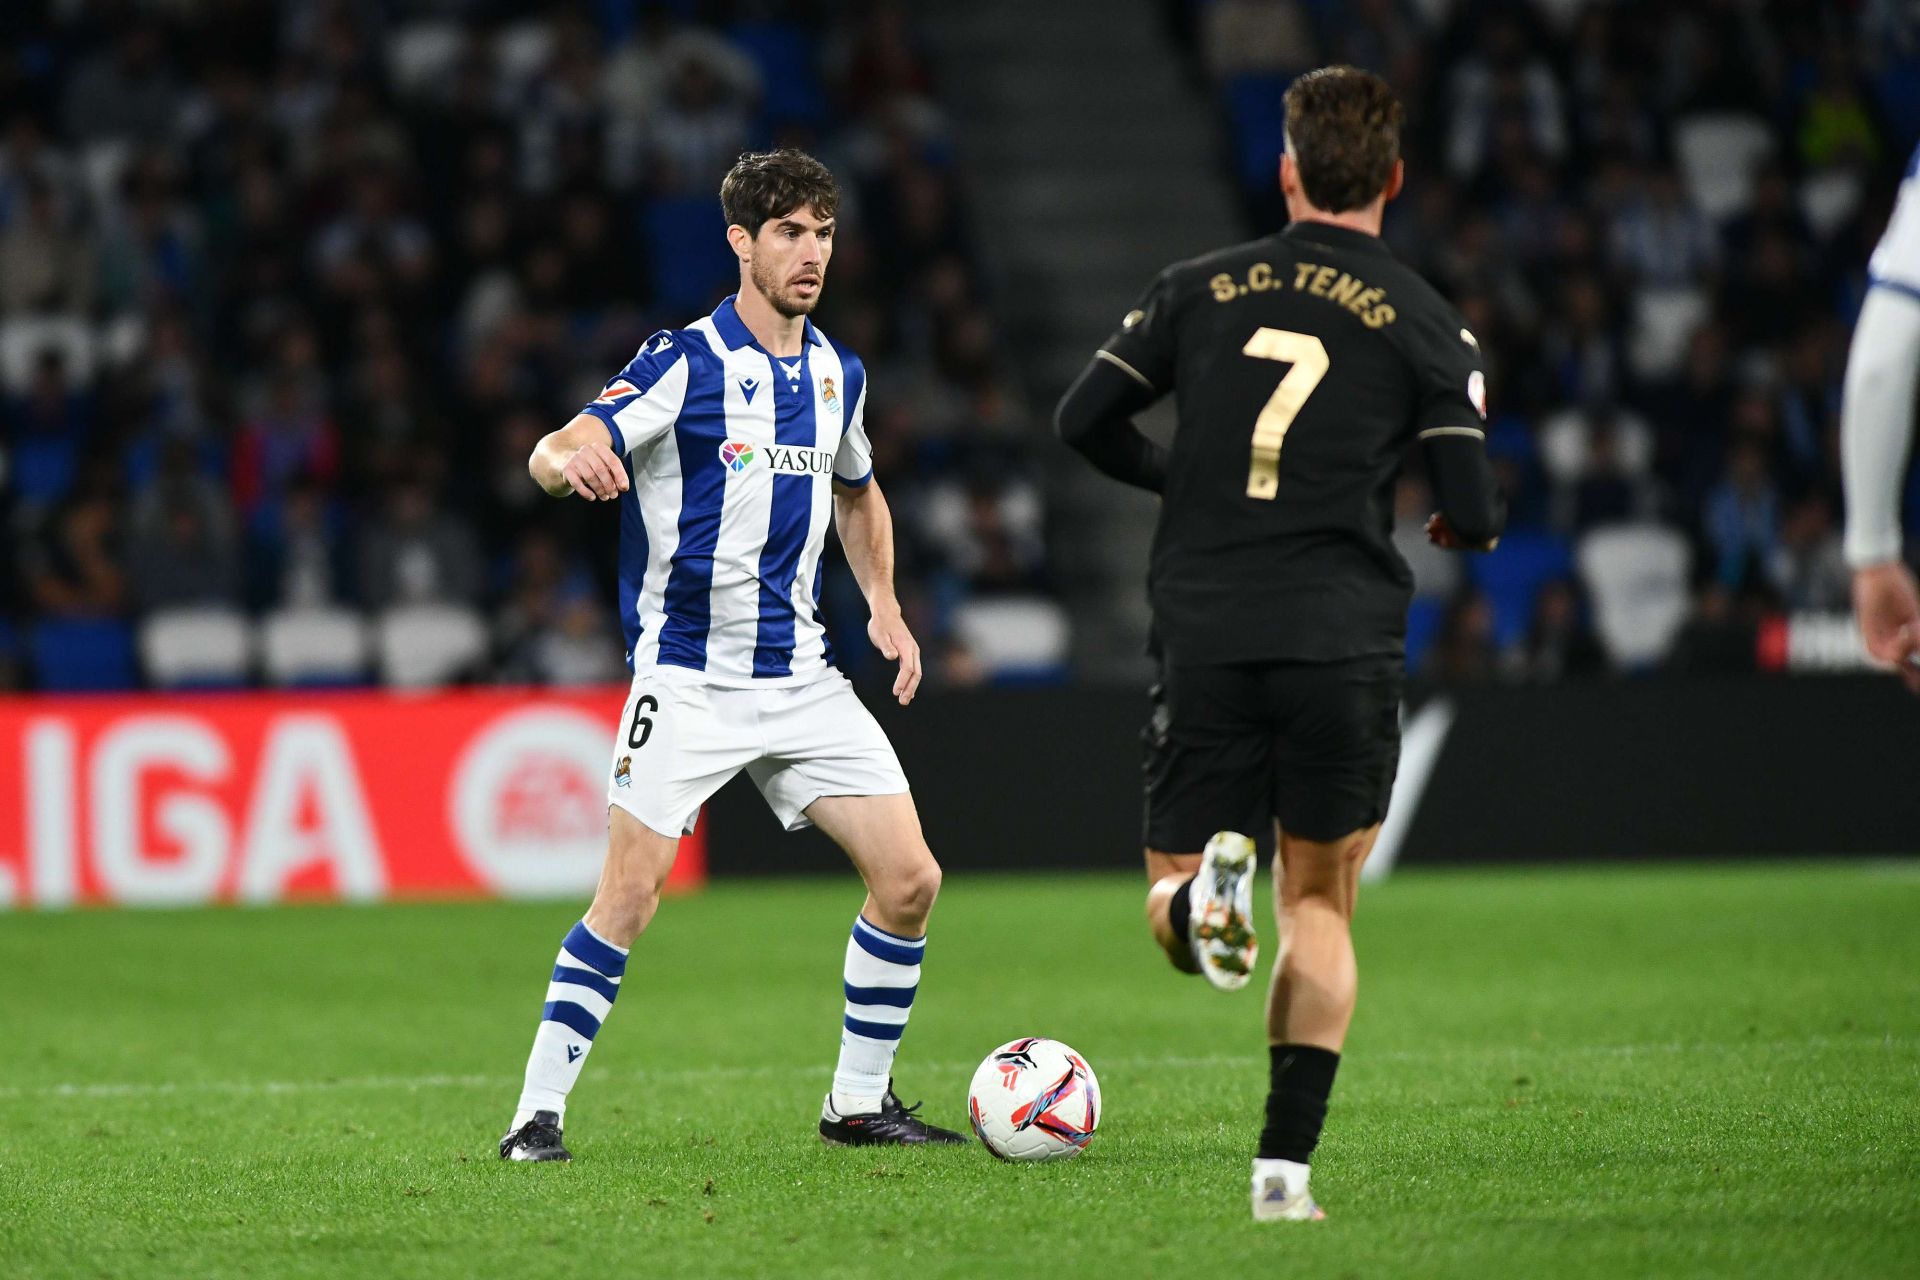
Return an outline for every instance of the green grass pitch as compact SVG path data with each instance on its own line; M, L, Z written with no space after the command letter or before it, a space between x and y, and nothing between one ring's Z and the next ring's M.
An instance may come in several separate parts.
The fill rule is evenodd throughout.
M971 1067L1000 1040L1040 1032L1076 1045L1100 1073L1108 1108L1089 1152L1061 1166L1003 1167L980 1150L901 1151L823 1149L812 1129L838 1037L840 953L859 892L846 880L727 884L667 905L635 953L620 1002L573 1098L570 1167L503 1165L496 1157L553 954L577 903L0 916L0 1276L911 1276L1415 1276L1913 1276L1920 1261L1920 863L1838 863L1776 867L1404 873L1363 893L1358 931L1363 997L1315 1171L1326 1224L1252 1224L1244 1185L1265 1083L1259 988L1226 997L1166 969L1143 934L1137 877L949 878L898 1074L903 1095L958 1126Z

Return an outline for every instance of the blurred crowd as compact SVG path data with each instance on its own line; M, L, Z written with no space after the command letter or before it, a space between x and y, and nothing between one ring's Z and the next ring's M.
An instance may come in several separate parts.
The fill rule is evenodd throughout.
M688 323L734 287L715 189L739 151L783 143L813 149L843 178L845 225L818 320L874 366L868 427L899 524L901 592L939 680L1059 676L1066 626L1051 592L1033 414L999 347L931 58L904 0L277 0L9 0L0 17L0 687L114 687L144 682L589 681L620 678L611 513L543 497L524 475L533 441L575 412L653 329ZM1870 254L1920 132L1920 15L1897 0L1490 0L1161 0L1171 41L1220 112L1222 149L1254 232L1285 221L1274 182L1284 88L1302 70L1339 60L1380 71L1407 102L1408 193L1389 210L1387 239L1460 306L1488 361L1490 449L1513 504L1510 531L1496 554L1460 559L1426 548L1418 529L1432 503L1415 455L1397 496L1401 541L1419 583L1409 643L1415 668L1449 681L1752 664L1754 631L1777 614L1846 608L1836 441L1842 370ZM872 663L851 576L830 562L825 611L845 665Z
M1167 21L1198 82L1220 106L1225 154L1240 187L1250 229L1264 234L1286 221L1274 180L1284 88L1299 72L1334 61L1364 66L1389 79L1407 106L1407 193L1388 210L1387 240L1457 303L1487 358L1490 450L1513 507L1501 550L1463 562L1425 547L1419 525L1433 505L1415 458L1398 496L1399 538L1419 581L1410 639L1415 667L1444 680L1543 679L1601 671L1753 664L1752 634L1772 615L1847 609L1849 580L1840 545L1838 410L1850 328L1867 287L1866 264L1920 134L1920 10L1896 0L1617 0L1458 0L1163 0Z
M740 151L779 144L814 150L842 179L844 225L818 320L874 368L868 419L878 474L898 512L902 594L941 680L994 674L965 641L968 610L1007 601L1050 608L1029 409L1011 387L989 315L931 62L903 2L602 0L530 5L499 0L9 0L0 7L0 520L0 687L72 688L174 683L621 679L612 513L542 496L524 469L532 445L592 399L650 332L703 316L737 281L716 200L719 179ZM842 566L829 572L827 612L846 665L869 662L864 607Z

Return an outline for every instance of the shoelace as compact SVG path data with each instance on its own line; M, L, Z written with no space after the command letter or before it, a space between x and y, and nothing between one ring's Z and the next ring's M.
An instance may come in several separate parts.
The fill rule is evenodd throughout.
M516 1145L549 1147L559 1145L562 1139L561 1132L556 1126L536 1120L530 1120L524 1125L516 1136Z

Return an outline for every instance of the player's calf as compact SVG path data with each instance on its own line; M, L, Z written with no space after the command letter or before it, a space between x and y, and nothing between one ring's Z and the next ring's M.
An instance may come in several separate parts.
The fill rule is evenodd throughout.
M831 1089L822 1103L818 1132L831 1145L949 1144L966 1142L964 1135L928 1124L901 1103L892 1086L892 1067L909 1020L927 947L926 924L941 885L940 869L926 845L910 795L824 796L807 809L808 816L846 851L868 885L868 897L852 927L846 947L843 971L844 1008L839 1051Z
M571 1158L560 1139L567 1102L597 1037L618 996L629 958L629 948L651 919L677 848L677 839L654 832L622 809L612 808L609 815L610 847L591 909L567 933L552 966L515 1116L499 1147L502 1159L525 1161L564 1161Z
M1152 934L1174 968L1184 973L1198 975L1201 971L1189 934L1190 911L1189 892L1199 861L1196 856L1179 860L1190 864L1182 869L1156 878L1150 886L1146 902L1146 914ZM1155 855L1149 854L1150 865Z
M651 921L658 907L660 895L677 853L678 839L651 830L621 808L609 807L610 846L593 899L583 921L599 936L618 946L630 947Z
M1277 909L1281 927L1281 948L1269 994L1270 1085L1252 1178L1252 1207L1255 1220L1312 1220L1323 1216L1308 1191L1310 1160L1324 1127L1331 1091L1357 995L1357 975L1350 930L1361 868L1377 836L1378 825L1324 843L1283 835L1276 873Z
M967 1141L962 1134L931 1125L914 1114L920 1105L904 1106L894 1091L890 1072L913 1007L927 937L896 934L870 921L864 911L855 921L847 945L843 975L844 1007L840 1049L831 1089L823 1101L819 1126L821 1139L831 1145L878 1145L955 1144Z

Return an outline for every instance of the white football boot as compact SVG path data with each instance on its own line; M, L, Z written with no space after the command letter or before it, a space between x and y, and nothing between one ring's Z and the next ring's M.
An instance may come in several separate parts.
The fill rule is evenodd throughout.
M1251 1200L1252 1214L1255 1221L1321 1221L1327 1216L1313 1200L1307 1186L1306 1166L1275 1160L1255 1160L1251 1182Z
M1216 988L1230 992L1244 987L1251 978L1258 951L1251 906L1256 857L1254 842L1244 835L1225 830L1215 835L1204 848L1201 867L1189 889L1188 937L1201 972Z

